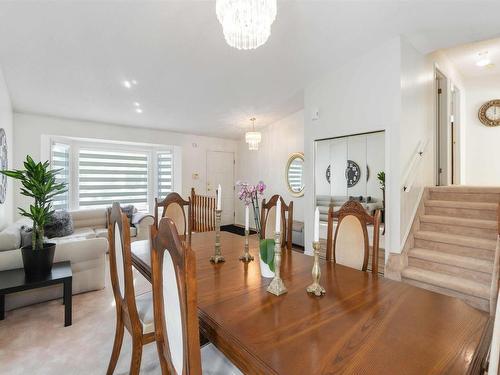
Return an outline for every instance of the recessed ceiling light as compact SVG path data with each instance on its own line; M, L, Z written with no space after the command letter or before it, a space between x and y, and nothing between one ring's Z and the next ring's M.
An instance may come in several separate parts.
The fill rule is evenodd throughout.
M135 107L140 107L140 103L139 102L135 102L133 103Z
M132 85L137 85L138 82L135 80L131 80Z
M143 110L141 108L137 108L134 110L138 113L143 113Z
M124 87L129 88L129 90L132 86L132 83L130 81L126 80L125 79L122 83Z
M491 62L491 61L488 56L488 51L485 51L478 54L479 58L479 59L476 63L477 66L482 67L489 65Z

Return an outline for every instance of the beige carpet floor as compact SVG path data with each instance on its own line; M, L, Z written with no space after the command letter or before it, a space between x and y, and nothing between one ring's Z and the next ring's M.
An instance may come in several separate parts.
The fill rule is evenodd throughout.
M19 375L94 375L105 374L110 356L115 330L115 310L109 275L106 278L107 285L105 289L73 296L73 324L69 327L64 327L64 307L60 299L7 312L5 320L0 321L0 374ZM161 374L156 349L156 344L152 343L144 347L140 374ZM130 336L126 330L122 350L115 374L120 375L128 374L131 350ZM141 294L150 290L150 285L138 272L135 276L136 294Z

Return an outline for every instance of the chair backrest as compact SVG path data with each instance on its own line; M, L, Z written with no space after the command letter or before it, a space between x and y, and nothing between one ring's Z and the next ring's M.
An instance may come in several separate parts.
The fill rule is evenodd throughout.
M262 202L261 215L261 228L260 239L270 238L273 239L275 234L275 222L277 213L276 212L276 207L279 198L281 201L281 234L280 239L282 248L286 246L288 250L291 250L292 244L293 207L293 200L287 205L281 196L277 195L274 195L266 202L265 198Z
M214 231L216 223L215 222L216 196L209 196L199 195L195 193L195 189L193 187L191 190L192 214L193 231L198 232Z
M155 197L155 227L158 228L159 221L164 217L168 217L173 220L184 239L188 236L191 237L192 229L191 199L184 200L177 192L171 192L164 199L160 201ZM160 216L159 211L162 211Z
M367 271L368 265L370 246L367 226L371 224L374 230L372 250L372 273L378 273L378 266L380 215L380 210L376 210L374 216L369 215L359 202L352 200L347 202L337 211L330 207L328 214L327 242L326 259L352 268ZM334 220L337 219L337 225L333 236Z
M125 314L129 316L129 320L132 326L142 327L142 325L139 318L136 305L132 266L131 250L130 229L129 222L127 216L121 211L119 203L114 202L109 215L108 237L110 266L110 274L117 312L120 314Z
M195 256L190 246L182 243L174 223L170 218L160 219L158 231L153 226L151 230L152 274L155 334L163 373L174 374L201 374L201 356L199 344L199 327L197 311L197 289Z

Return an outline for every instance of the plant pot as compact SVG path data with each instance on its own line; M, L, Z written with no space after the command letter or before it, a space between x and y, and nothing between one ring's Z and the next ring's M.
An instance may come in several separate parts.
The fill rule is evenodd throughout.
M31 246L26 246L21 249L24 268L25 274L28 279L37 279L42 278L46 276L50 273L52 269L56 245L57 244L51 243L45 243L43 249L34 251Z
M274 278L275 273L274 272L270 270L269 266L265 263L263 261L259 255L260 265L260 269L262 277L267 278Z

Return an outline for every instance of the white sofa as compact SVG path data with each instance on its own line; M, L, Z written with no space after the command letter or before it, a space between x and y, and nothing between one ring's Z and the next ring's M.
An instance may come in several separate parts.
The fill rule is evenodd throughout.
M73 294L102 289L105 287L105 258L108 246L107 237L107 222L106 209L93 209L74 211L70 212L73 220L74 233L69 236L49 239L48 242L57 243L54 262L71 261L73 276ZM23 218L3 230L0 234L0 271L23 267L22 258L20 249L21 243L20 229L24 225L30 225L29 221ZM39 289L10 294L5 297L6 311L20 307L62 297L62 286L58 285ZM131 234L135 240L148 238L150 225L155 222L151 215L135 214L132 220Z

